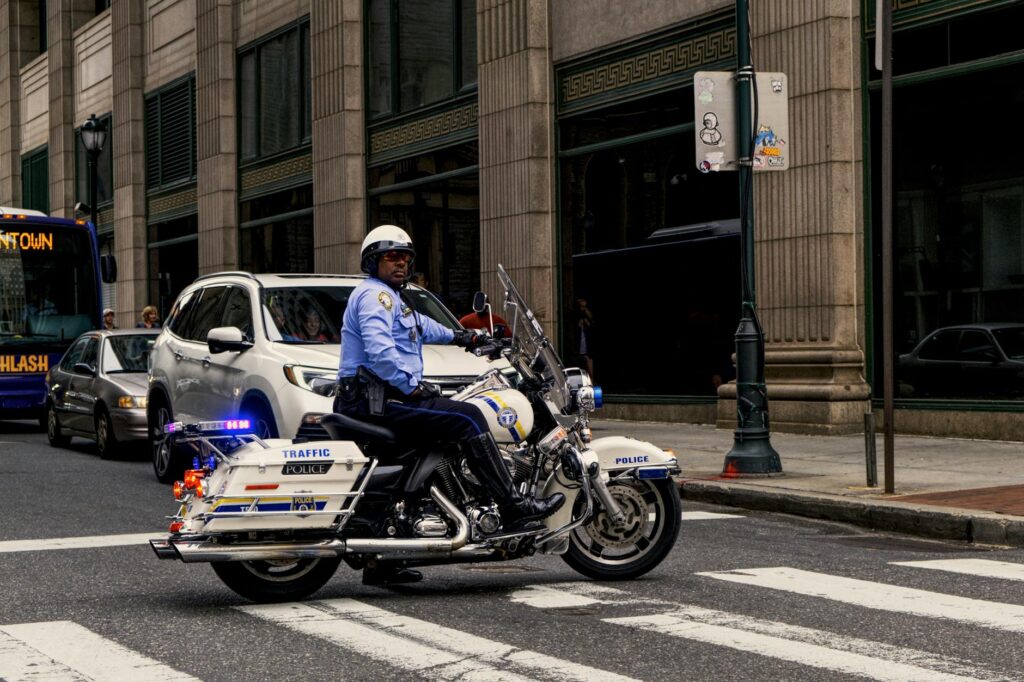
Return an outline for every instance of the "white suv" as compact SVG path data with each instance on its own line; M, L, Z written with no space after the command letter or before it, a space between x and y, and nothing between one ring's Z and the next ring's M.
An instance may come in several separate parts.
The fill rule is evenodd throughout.
M161 429L166 422L251 418L257 433L265 437L326 438L319 417L331 411L332 399L313 392L310 384L317 378L335 378L339 362L341 321L349 296L364 276L261 274L227 272L203 276L184 289L175 303L150 355L147 417L155 474L163 483L179 479L189 456L170 447ZM453 393L489 368L488 362L454 346L425 345L424 350L424 378L440 385L445 394ZM403 295L414 309L453 329L460 328L456 318L429 291L410 285Z

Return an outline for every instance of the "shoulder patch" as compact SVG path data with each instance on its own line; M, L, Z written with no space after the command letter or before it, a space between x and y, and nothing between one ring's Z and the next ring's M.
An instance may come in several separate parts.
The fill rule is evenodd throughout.
M391 297L387 292L381 291L378 295L378 300L383 307L388 311L391 311L393 306L393 301Z

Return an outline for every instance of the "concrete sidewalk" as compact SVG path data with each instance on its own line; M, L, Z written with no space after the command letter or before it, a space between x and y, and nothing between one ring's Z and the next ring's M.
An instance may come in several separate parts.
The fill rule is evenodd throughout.
M961 541L1024 547L1024 444L1018 443L909 436L895 437L895 495L885 495L882 434L877 437L878 487L867 488L864 435L840 436L813 436L773 433L770 441L781 457L782 475L732 478L722 477L723 460L733 444L733 432L704 425L595 419L592 424L594 438L613 435L631 436L674 451L682 470L681 490L684 498L759 510L776 511L861 525L877 529Z

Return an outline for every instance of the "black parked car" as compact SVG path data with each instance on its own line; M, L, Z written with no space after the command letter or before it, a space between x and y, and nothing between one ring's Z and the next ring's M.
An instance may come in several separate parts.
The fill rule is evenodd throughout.
M940 328L928 335L909 353L899 356L897 376L902 397L920 397L1019 398L1024 396L1024 323L980 323Z

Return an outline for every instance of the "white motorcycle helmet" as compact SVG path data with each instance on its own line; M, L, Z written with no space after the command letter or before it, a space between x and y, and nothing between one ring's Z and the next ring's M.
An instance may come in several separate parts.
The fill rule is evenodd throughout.
M367 274L373 276L377 275L377 260L380 255L391 250L408 252L414 260L416 255L411 238L406 231L395 225L385 224L372 229L363 240L361 250L361 270Z

